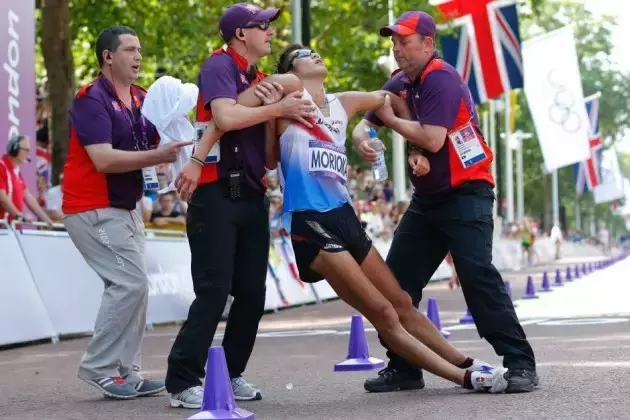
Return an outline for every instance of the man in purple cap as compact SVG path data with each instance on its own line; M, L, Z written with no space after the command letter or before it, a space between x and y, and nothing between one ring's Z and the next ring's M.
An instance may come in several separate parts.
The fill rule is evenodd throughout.
M409 175L414 188L412 200L397 229L386 261L403 288L411 295L414 305L418 305L422 298L422 291L450 250L466 301L481 337L485 338L504 359L503 364L507 367L508 393L532 391L538 382L533 351L518 320L500 274L492 264L494 180L491 173L492 154L483 137L475 107L468 86L454 68L437 56L435 45L435 22L429 14L418 11L404 13L393 25L380 29L380 35L392 37L394 55L399 68L382 88L406 99L412 114L412 120L399 119L388 104L375 113L368 113L353 131L354 146L365 160L374 161L377 155L370 147L366 128L388 126L406 138L410 157ZM368 392L386 392L404 389L420 389L424 387L422 372L388 349L389 364L376 378L368 379L363 386ZM431 171L420 177L413 172L414 156L423 156L428 159Z
M271 52L270 42L275 32L270 24L281 14L278 9L262 9L249 3L238 3L228 8L220 18L219 28L228 48L214 51L204 64L197 80L200 91L197 108L197 139L191 160L182 170L179 177L189 185L198 186L191 195L182 198L189 200L187 219L187 235L191 252L191 273L196 297L191 305L188 316L175 341L169 356L166 384L172 406L196 409L201 406L203 395L201 380L204 376L208 349L211 345L229 294L234 298L228 319L223 342L234 395L237 400L258 400L262 398L261 392L242 378L255 342L259 323L264 311L270 233L269 228L269 202L265 195L266 191L264 158L265 146L265 122L277 118L301 119L315 116L315 106L309 101L300 99L301 93L296 92L282 98L282 87L264 82L260 85L268 93L265 106L250 108L237 104L237 95L266 76L255 68L258 60ZM214 147L201 140L206 127L212 119L224 135Z

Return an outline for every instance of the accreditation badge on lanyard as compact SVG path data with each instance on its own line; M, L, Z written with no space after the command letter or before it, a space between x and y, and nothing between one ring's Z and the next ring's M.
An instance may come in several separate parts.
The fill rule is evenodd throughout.
M139 143L134 124L125 106L123 108L124 112L130 125L135 149L139 151L142 150L149 150L149 144L148 139L146 118L142 115L140 117L140 124L142 145ZM142 169L143 187L145 191L155 191L159 190L159 183L156 168L153 166ZM132 94L132 108L131 112L133 113L138 104L135 94Z
M481 144L482 140L477 133L477 132L469 120L467 123L449 132L448 135L461 162L464 168L468 168L486 159L486 154Z
M213 146L207 155L205 159L205 163L218 163L220 160L220 139ZM198 147L202 137L208 126L210 122L201 122L197 121L196 124L196 138L194 143L195 147Z
M332 178L344 185L347 181L347 159L345 147L336 145L335 144L314 139L309 139L309 171L312 175Z

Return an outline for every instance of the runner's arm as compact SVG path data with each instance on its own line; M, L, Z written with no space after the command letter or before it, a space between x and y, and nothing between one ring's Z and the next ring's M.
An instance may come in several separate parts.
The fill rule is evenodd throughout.
M217 126L213 119L208 125L195 149L193 156L203 162L210 151L224 133ZM302 89L302 82L297 76L290 74L276 74L268 76L261 81L271 83L278 83L282 88L285 95ZM254 85L238 95L236 103L244 107L258 107L263 104L262 100L256 95L256 86ZM276 120L272 120L267 123L270 123Z
M349 91L339 94L338 97L347 113L348 119L352 119L357 113L371 111L376 111L384 105L386 96L390 97L392 107L396 115L400 118L407 119L411 119L411 114L405 100L396 95L386 90L380 90L372 92Z

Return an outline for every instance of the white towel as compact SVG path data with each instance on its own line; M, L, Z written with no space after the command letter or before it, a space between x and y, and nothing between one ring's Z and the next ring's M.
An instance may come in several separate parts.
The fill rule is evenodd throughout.
M196 106L199 89L195 84L189 83L184 84L178 79L168 76L163 76L153 83L147 92L141 112L151 123L155 125L160 136L160 144L184 141L193 141L195 136L195 130L188 118L187 113ZM184 165L188 162L192 153L193 145L180 148L177 160L169 165L172 181L168 187L157 192L161 194L175 190L174 181Z

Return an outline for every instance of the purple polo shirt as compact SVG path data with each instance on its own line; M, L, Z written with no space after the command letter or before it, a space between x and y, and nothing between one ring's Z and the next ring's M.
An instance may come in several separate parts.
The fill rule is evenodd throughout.
M265 154L265 124L258 124L247 128L226 132L220 140L220 160L218 164L207 163L204 167L199 185L218 181L226 185L230 169L240 168L244 174L241 179L242 195L264 196L266 190L264 158ZM245 59L229 48L226 52L216 51L205 61L198 78L198 83L200 94L197 110L197 121L209 121L212 117L210 107L211 102L216 99L225 98L236 100L239 94L244 91L264 77L262 73L255 71L247 73L247 63ZM235 152L235 146L239 146L239 153Z
M398 72L391 77L382 88L405 99L415 121L425 124L444 127L449 131L470 121L477 130L480 137L478 116L469 89L454 67L434 56L419 76L412 82L404 72ZM464 170L454 150L447 139L441 149L434 153L424 150L423 155L430 161L431 171L422 177L413 175L411 168L407 167L408 173L414 186L416 195L425 195L443 193L470 181L487 181L493 184L488 165L483 164ZM384 125L373 113L367 113L365 119L377 125ZM486 149L487 156L492 154ZM481 186L488 186L484 182Z
M141 115L140 111L146 91L137 86L132 86L132 110L128 109L119 99L112 84L101 74L94 82L80 89L73 102L70 112L70 135L68 155L64 170L63 197L63 210L66 215L101 208L111 207L132 210L136 208L136 204L143 194L143 179L141 170L119 173L102 173L97 171L85 148L86 146L98 144L111 144L114 149L127 151L147 150L155 146L158 135L154 126Z

